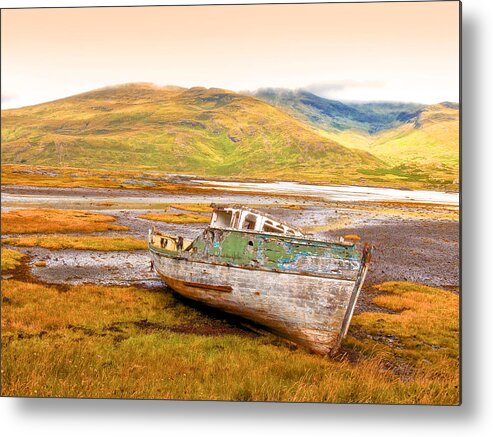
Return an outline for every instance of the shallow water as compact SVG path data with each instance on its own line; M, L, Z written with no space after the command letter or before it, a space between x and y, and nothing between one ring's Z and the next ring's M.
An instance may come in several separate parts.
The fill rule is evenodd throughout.
M11 192L3 186L2 193L2 206L5 210L11 206L20 207L36 207L40 206L58 208L97 208L105 204L113 206L108 209L119 208L119 204L126 209L129 204L144 208L163 203L225 203L260 204L285 203L287 200L276 199L275 195L283 196L290 195L304 196L307 201L312 197L314 202L318 199L342 202L375 201L413 202L459 206L459 193L417 190L403 190L388 188L381 188L354 186L331 186L302 184L291 182L268 182L199 181L205 185L221 187L223 193L189 194L185 195L146 191L137 193L133 190L95 189L74 188L69 190L57 188L53 188L48 192L39 192L34 187L25 193ZM291 198L288 202L292 204L306 203L303 199ZM251 193L251 191L262 192L271 194L266 196Z
M392 201L413 202L434 203L454 205L459 205L459 193L453 193L433 191L417 190L405 190L389 188L366 187L360 186L334 186L303 184L292 182L237 182L229 181L225 182L221 181L199 181L215 186L219 186L226 190L262 191L265 192L283 194L294 194L318 196L333 201Z

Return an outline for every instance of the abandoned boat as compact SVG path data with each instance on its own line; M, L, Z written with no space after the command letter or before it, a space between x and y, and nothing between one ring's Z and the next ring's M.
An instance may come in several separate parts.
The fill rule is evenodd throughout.
M325 355L336 352L347 332L358 297L368 269L372 248L366 245L361 252L353 241L325 241L308 238L301 230L271 216L253 209L239 206L214 206L214 208L209 226L194 240L164 234L154 228L149 231L149 247L152 266L166 284L180 294L186 297L263 325L271 331L316 353Z

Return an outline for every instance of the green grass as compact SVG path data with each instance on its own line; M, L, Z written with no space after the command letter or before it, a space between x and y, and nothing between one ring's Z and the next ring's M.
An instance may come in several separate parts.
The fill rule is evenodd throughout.
M412 184L422 184L453 189L458 189L459 168L459 113L458 109L439 104L426 107L420 114L415 123L409 123L372 135L351 130L327 133L328 137L348 147L368 151L388 164L388 168L361 169L361 173L371 176L379 176L385 180ZM375 181L375 177L369 179Z

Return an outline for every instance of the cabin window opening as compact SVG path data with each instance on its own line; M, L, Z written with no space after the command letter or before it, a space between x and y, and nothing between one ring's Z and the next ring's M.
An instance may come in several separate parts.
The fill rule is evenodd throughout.
M247 230L254 230L256 225L256 216L252 214L248 214L244 219L242 229Z
M212 225L216 227L223 228L229 228L231 225L233 213L230 211L217 211L214 218Z
M266 232L275 233L283 233L283 230L273 225L267 224L267 222L264 226L263 230Z

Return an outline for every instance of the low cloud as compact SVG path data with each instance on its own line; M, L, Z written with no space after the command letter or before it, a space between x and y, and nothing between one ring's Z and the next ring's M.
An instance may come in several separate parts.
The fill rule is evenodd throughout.
M1 96L1 104L3 105L9 102L10 102L15 99L15 96L10 94L6 94L2 93Z
M323 97L329 97L334 94L342 91L346 91L351 89L364 88L381 88L385 86L384 82L380 81L373 80L365 81L360 81L344 80L342 81L328 81L313 83L303 88L306 90Z

